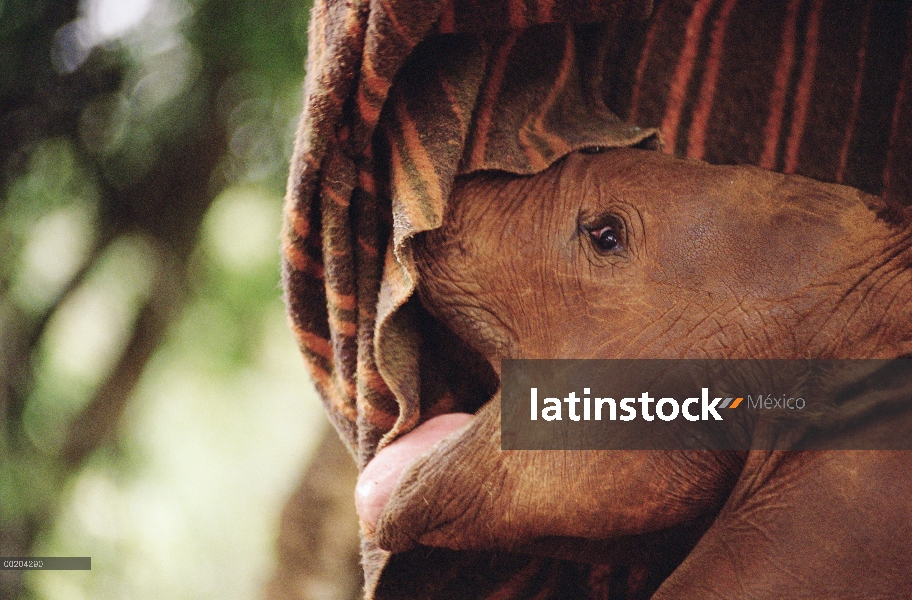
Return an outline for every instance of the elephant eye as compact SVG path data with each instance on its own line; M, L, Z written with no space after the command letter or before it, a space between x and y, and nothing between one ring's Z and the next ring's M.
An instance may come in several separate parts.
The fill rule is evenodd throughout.
M596 253L606 255L620 255L625 253L627 240L625 223L621 217L613 213L604 214L591 218L581 214L579 230L582 235L588 238L592 248Z
M614 225L607 225L595 230L591 230L589 233L596 247L603 251L611 251L616 249L620 244L620 235L617 229Z

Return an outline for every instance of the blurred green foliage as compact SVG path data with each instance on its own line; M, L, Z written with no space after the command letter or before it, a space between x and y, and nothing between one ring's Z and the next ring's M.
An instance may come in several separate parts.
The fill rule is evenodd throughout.
M0 572L0 598L251 597L266 575L276 515L323 421L283 318L278 286L278 233L288 157L301 101L308 3L285 0L0 0L0 420L0 555L93 555L92 572Z

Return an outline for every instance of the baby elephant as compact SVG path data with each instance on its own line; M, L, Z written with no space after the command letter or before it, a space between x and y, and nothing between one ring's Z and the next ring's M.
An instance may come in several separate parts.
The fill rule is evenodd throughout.
M574 153L542 173L528 178L488 173L461 180L452 196L443 227L416 240L415 254L421 274L420 299L430 311L498 369L502 358L894 358L912 353L912 228L899 210L889 211L878 200L853 189L747 167L715 166L640 150L612 150L600 153ZM736 452L682 451L500 451L500 401L496 397L474 416L452 415L429 421L380 452L361 475L357 492L359 513L381 547L400 552L418 543L460 549L542 549L542 540L575 539L581 544L644 535L702 521L705 534L655 593L654 598L912 598L912 453L880 451Z

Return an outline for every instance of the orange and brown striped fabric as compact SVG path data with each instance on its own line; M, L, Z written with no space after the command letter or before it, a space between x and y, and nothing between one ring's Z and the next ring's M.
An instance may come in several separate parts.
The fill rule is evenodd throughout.
M283 239L285 289L291 324L313 377L335 425L364 464L381 443L415 426L419 418L418 350L421 336L399 311L414 290L416 274L410 257L409 237L439 226L452 182L458 173L495 168L517 173L536 173L570 151L593 145L624 146L640 142L653 133L622 122L606 108L597 89L589 85L602 69L603 49L576 34L574 22L617 22L630 13L642 15L647 11L639 0L606 2L488 3L480 10L473 4L389 0L385 2L318 2L312 13L304 107L289 178Z
M910 61L912 54L912 4L907 0L669 0L658 3L650 22L628 28L616 43L616 52L608 60L616 67L606 86L607 104L626 120L661 128L666 152L719 164L754 164L770 170L800 174L823 181L847 184L905 205L912 203L912 109Z
M661 132L665 152L725 164L745 163L851 185L906 205L912 204L912 13L909 0L659 0L653 8L651 0L448 0L318 0L311 17L304 108L296 141L285 206L283 279L290 323L332 421L363 466L385 442L414 427L421 419L462 407L432 373L444 362L444 345L413 295L417 279L409 246L412 235L440 226L454 178L474 171L494 168L522 175L540 171L568 153L589 146L633 146ZM363 548L368 597L384 598L645 597L673 565L659 565L643 573L634 565L595 565L525 556L418 550L394 558L368 544Z

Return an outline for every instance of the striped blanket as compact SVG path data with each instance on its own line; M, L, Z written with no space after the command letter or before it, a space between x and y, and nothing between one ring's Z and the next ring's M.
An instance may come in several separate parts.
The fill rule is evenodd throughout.
M455 177L492 168L518 174L538 173L568 153L589 147L651 145L665 152L721 164L748 164L854 186L900 204L912 204L912 7L910 0L657 0L544 0L348 0L318 0L311 16L304 108L296 141L285 205L283 279L290 323L333 424L363 466L381 446L437 413L476 409L497 385L464 348L424 311L414 295L417 276L409 247L411 236L440 226ZM646 597L674 565L655 559L617 557L606 563L554 558L562 553L537 550L528 554L473 553L423 549L392 557L365 541L363 548L367 595L375 598Z

